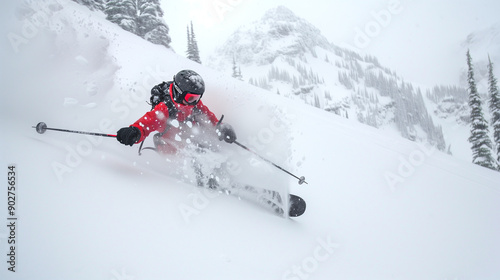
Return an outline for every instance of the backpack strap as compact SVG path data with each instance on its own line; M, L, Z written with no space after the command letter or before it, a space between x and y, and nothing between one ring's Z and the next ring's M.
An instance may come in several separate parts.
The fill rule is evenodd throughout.
M176 119L177 117L178 110L173 101L169 92L172 82L163 82L157 85L152 88L151 92L150 103L152 106L151 110L153 110L159 103L164 102L167 107L169 114L169 119ZM138 152L141 156L141 150L146 149L156 150L156 147L159 142L161 137L168 132L171 126L167 124L163 132L156 133L154 136L155 148L150 147L142 148L145 140L142 141Z
M173 101L169 92L170 84L171 86L172 82L168 82L167 84L166 82L164 89L165 93L164 96L163 101L167 106L168 111L169 109L169 118L172 119L176 119L177 117L178 110Z
M166 90L163 101L166 105L169 113L169 119L177 119L177 116L178 110L173 101L169 92L170 84L173 82L170 82L165 84L164 90ZM167 124L163 132L159 133L160 137L164 135L170 128L170 125Z

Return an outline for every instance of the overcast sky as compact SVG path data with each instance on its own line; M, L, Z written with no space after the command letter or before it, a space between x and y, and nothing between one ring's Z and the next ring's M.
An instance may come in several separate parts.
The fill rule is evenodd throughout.
M162 0L165 13L165 19L170 28L173 48L180 54L184 54L186 47L186 27L192 19L203 60L233 32L240 26L260 19L268 9L281 5L285 6L320 29L323 35L332 43L377 56L382 64L396 70L398 74L413 82L425 84L446 83L458 83L455 73L448 75L442 75L450 66L459 67L463 64L465 55L457 56L460 44L470 32L488 27L500 20L500 1L496 0L357 0L197 0Z

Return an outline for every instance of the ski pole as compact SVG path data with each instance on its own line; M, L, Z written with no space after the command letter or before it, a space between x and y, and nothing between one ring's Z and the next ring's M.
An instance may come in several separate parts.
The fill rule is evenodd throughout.
M303 176L299 177L290 172L286 170L280 166L261 156L255 152L244 145L238 142L239 141L234 141L233 143L250 152L257 156L261 159L271 164L277 168L290 175L299 180L298 184L300 185L304 183L307 184L309 184L305 181L305 177Z
M95 136L112 137L116 137L116 135L100 133L88 132L71 130L54 128L49 128L44 122L40 122L35 126L33 126L39 134L41 134L45 133L46 130L51 130L56 131L73 133L89 135Z

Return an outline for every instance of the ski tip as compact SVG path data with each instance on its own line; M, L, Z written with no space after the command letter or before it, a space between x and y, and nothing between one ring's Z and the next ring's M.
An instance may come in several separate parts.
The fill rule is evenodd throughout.
M289 201L289 216L292 217L298 217L305 213L306 208L306 204L305 200L300 197L296 195L290 194Z

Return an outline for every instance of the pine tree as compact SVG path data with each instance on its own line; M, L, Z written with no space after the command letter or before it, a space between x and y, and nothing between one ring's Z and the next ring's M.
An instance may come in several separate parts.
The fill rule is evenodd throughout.
M187 37L188 43L187 52L187 58L191 60L201 64L201 61L198 47L196 37L194 33L193 25L192 20L190 24L191 30L188 25L187 30Z
M169 34L169 29L167 25L163 19L164 14L161 8L160 1L158 0L137 0L139 4L138 7L138 17L139 33L138 35L151 42L155 44L163 45L168 48L171 41Z
M496 146L496 151L497 169L500 170L500 96L497 84L497 80L493 73L493 64L491 61L490 57L488 57L489 61L488 68L489 80L488 78L489 84L489 97L490 95L489 103L489 107L492 117L491 121L491 125L493 129L493 138L494 146Z
M492 145L489 135L488 123L483 115L481 98L477 90L476 83L475 83L473 66L470 51L467 51L468 76L469 90L469 104L471 112L470 116L471 126L471 135L468 140L473 145L471 146L473 158L471 162L491 169L495 169L494 160L491 153Z
M187 32L187 46L186 55L188 59L192 60L192 46L190 33L189 26L190 25L186 26Z
M316 93L314 96L314 106L318 108L321 108L321 103L318 95Z
M241 69L236 63L235 57L233 55L233 62L232 71L233 69L232 77L240 80L244 80L243 79L241 72Z
M108 0L105 10L108 20L117 24L124 29L137 35L155 44L159 44L168 47L171 41L169 34L169 29L163 19L163 12L161 8L159 0Z
M137 5L136 1L132 0L108 0L106 4L105 12L107 16L107 20L117 24L125 30L137 34L137 23L135 18L137 11Z
M191 42L193 47L194 57L194 61L195 61L201 64L201 62L199 50L196 38L193 27L193 24L191 20Z

